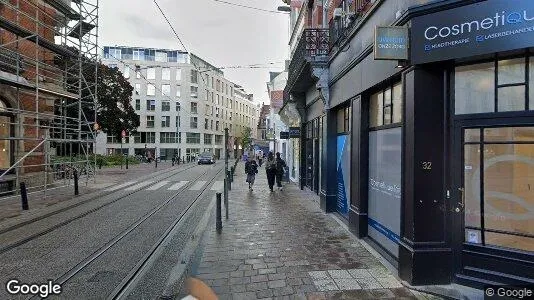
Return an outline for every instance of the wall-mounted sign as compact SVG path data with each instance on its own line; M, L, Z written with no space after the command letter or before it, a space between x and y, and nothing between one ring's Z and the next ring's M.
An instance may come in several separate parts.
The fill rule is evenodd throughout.
M511 1L497 0L489 0L418 17L412 19L411 36L411 64L419 64L487 54L505 51L532 47L534 43L534 0L515 0Z
M292 138L300 138L300 127L290 127L289 130L289 137Z
M280 139L289 139L289 132L280 132Z
M389 26L377 26L375 30L374 51L374 60L408 60L409 36L409 32L407 27Z

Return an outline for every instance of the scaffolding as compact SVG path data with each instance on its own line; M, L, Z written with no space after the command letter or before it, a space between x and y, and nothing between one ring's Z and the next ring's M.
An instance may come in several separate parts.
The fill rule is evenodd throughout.
M96 158L94 148L96 137L96 123L98 63L98 0L0 0L0 196L16 194L23 181L29 192L42 191L46 198L46 191L52 187L70 185L75 173L87 184L91 179L96 180Z

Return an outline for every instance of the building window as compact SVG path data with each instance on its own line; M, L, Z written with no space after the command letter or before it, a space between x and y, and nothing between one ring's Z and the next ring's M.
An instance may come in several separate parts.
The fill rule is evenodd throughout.
M376 127L398 123L402 122L402 83L399 82L394 85L372 95L370 99L370 105L369 109L370 115L370 127Z
M164 111L170 111L170 101L162 101L162 106L161 110Z
M198 108L198 104L195 102L191 102L190 105L190 110L191 114L197 114Z
M147 96L155 96L155 86L152 84L147 84Z
M170 116L162 116L161 121L161 127L163 128L170 127Z
M223 144L223 135L215 135L215 144L219 145Z
M181 77L182 72L183 71L179 68L176 69L176 73L175 77L176 81L181 81L182 79L182 75Z
M133 50L133 60L141 61L144 60L144 50Z
M210 123L210 129L213 130L213 126L214 128L213 124L214 126L213 121L214 120L211 120Z
M148 80L152 80L156 79L156 72L155 68L151 67L150 67L148 68L147 69L147 78Z
M146 127L149 128L154 128L155 124L155 117L153 116L146 116Z
M163 84L162 87L162 95L165 96L170 96L171 92L171 88L169 84Z
M492 62L473 65L461 66L456 67L455 72L455 114L461 114L488 113L499 112L533 110L534 90L529 83L533 81L533 75L534 59L531 57L520 57L522 58L505 59L497 60Z
M176 87L176 97L179 98L181 97L181 87L182 86L178 85Z
M140 99L136 99L135 102L135 110L139 111L140 109Z
M198 87L193 86L189 87L192 89L190 89L191 91L191 98L198 98Z
M129 79L130 77L130 68L129 66L125 66L123 70L123 74L124 78Z
M194 69L192 69L191 72L191 83L198 84L198 71Z
M218 118L219 116L219 108L216 108L215 110L216 114L215 112L215 117Z
M177 143L177 133L175 132L160 132L160 143Z
M219 126L220 122L218 121L216 121L216 129L214 130L218 131L219 130Z
M195 129L198 127L198 118L196 117L190 117L190 128Z
M162 80L170 80L171 77L170 72L170 68L164 67L166 68L162 68Z
M155 61L162 62L167 62L167 54L166 52L156 51L155 56Z
M175 108L177 112L179 112L181 108L180 105L180 103L178 102L174 103L176 104Z
M205 130L208 130L209 126L208 127L209 123L209 121L206 117L205 122L205 127L204 125Z
M350 106L348 106L337 111L337 133L346 133L350 132L350 118L351 110ZM317 137L317 127L316 120L315 120L311 122L310 122L308 127L309 133L309 138L313 138Z
M122 59L121 53L121 49L115 48L109 48L109 57L116 59Z
M200 133L188 133L190 132L186 133L186 143L189 144L200 144Z
M211 145L213 140L213 135L211 134L204 134L204 144L209 145Z
M136 95L140 95L141 88L141 84L137 83L135 85L135 93Z
M156 106L155 102L157 101L154 100L146 100L146 110L149 111L155 111L155 106Z
M208 101L209 97L209 92L210 91L206 90L205 99L205 101Z
M139 143L137 144L144 143L155 143L155 133L153 132L137 132L139 133L133 134L134 138L134 143Z

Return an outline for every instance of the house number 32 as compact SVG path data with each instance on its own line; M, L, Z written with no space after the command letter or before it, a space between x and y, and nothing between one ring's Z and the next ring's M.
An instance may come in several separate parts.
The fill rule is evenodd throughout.
M432 168L432 162L422 162L422 166L423 170L431 170Z

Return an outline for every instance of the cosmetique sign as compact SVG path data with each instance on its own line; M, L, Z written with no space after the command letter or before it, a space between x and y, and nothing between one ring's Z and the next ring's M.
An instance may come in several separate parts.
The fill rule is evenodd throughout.
M534 0L488 0L481 2L419 17L412 19L411 36L411 60L413 64L419 64L437 61L480 55L503 51L532 47L534 46Z

